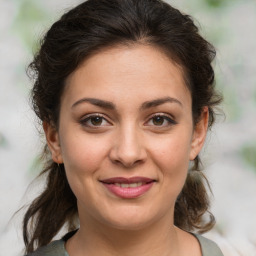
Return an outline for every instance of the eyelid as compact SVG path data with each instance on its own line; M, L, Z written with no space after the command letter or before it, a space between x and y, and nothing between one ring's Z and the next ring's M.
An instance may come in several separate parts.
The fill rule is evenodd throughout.
M79 123L83 126L91 128L99 128L112 125L111 121L110 123L108 116L107 118L106 115L99 113L90 113L85 115L80 119ZM90 118L94 118L92 117L100 117L108 123L108 125L98 125L100 126L92 125L86 125L86 122L90 120Z
M147 123L153 119L155 117L161 116L162 117L170 123L166 126L170 126L178 124L177 123L177 121L175 121L175 118L169 114L165 113L156 113L151 115L150 115L146 122ZM154 126L159 128L163 127L167 127L165 126L158 126L156 125ZM155 125L147 125L149 126L153 126Z

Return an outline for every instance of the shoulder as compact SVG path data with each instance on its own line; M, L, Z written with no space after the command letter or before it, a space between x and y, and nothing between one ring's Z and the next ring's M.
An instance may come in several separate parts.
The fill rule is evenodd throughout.
M56 240L58 241L54 241L49 244L45 246L41 247L34 252L30 254L26 255L27 256L68 256L68 254L66 252L64 244L64 240Z
M39 248L34 252L24 256L69 256L65 248L65 242L77 232L77 230L75 230L68 233L59 240L54 241L47 245Z
M208 239L202 236L197 234L193 234L198 240L200 244L202 251L202 255L205 256L223 256L223 254L217 244L211 240Z

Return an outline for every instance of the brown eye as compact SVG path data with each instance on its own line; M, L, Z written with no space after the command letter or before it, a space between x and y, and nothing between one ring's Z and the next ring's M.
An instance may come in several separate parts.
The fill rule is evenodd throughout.
M148 121L147 123L146 121L146 126L150 126L162 128L171 126L176 124L178 123L169 116L164 114L155 114L155 115L151 117Z
M103 120L103 118L99 116L94 116L96 117L91 117L91 124L95 126L98 126L102 124Z
M90 115L80 121L81 125L89 128L98 128L112 125L102 116L97 114L98 115Z
M162 116L156 116L152 118L152 121L154 125L159 126L163 125L163 124L165 120L166 119Z

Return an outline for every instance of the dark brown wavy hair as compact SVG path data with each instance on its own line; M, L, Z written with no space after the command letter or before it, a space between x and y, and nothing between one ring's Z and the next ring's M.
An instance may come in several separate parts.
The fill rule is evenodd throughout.
M53 124L58 130L58 123L60 107L60 99L68 76L77 69L80 64L90 56L105 48L119 45L144 44L159 48L174 61L182 67L186 84L191 93L192 101L192 109L194 125L199 121L202 111L206 105L209 109L209 127L213 125L216 113L214 107L221 102L221 97L216 91L214 85L214 73L211 63L215 56L215 48L201 36L191 17L182 13L168 4L160 0L88 0L67 12L57 21L51 27L41 41L39 52L35 54L33 62L28 66L28 74L33 80L33 87L31 95L33 108L41 123L46 122ZM63 164L59 166L53 162L46 144L44 154L44 168L40 175L46 175L46 184L44 190L29 206L23 220L23 235L27 253L32 252L38 247L48 244L65 224L69 230L77 228L77 206L76 199L68 183L65 172L65 168ZM209 184L202 172L199 157L197 157L192 168L188 171L188 175L184 186L176 201L174 217L174 224L184 230L203 232L211 229L214 224L214 217L209 211L209 200L206 188Z

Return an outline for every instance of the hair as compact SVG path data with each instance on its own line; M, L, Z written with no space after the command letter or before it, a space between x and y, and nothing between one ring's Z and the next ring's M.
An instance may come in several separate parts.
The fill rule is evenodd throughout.
M199 121L204 107L207 106L209 110L209 129L214 122L216 114L215 106L221 102L221 96L216 92L214 80L214 72L211 64L215 56L215 48L199 34L198 28L194 23L192 18L160 0L88 0L67 12L57 21L51 27L40 42L40 50L35 54L33 62L28 66L28 74L33 80L33 86L31 94L33 108L41 123L47 122L53 125L58 129L58 123L60 107L60 99L68 76L73 72L90 56L106 48L122 45L128 45L145 44L160 49L173 60L182 67L186 84L191 93L192 101L192 111L194 126ZM47 175L46 184L44 190L29 206L23 220L23 235L27 253L32 252L38 247L48 244L65 224L69 230L77 228L77 205L76 198L69 185L65 172L64 164L59 165L53 162L45 144L44 159L45 166L41 174ZM174 213L174 224L184 230L189 231L197 231L202 233L212 228L215 222L213 215L209 211L208 182L201 170L201 166L199 156L197 156L192 167L188 172L187 178L184 186L176 201ZM208 218L204 217L208 212Z

